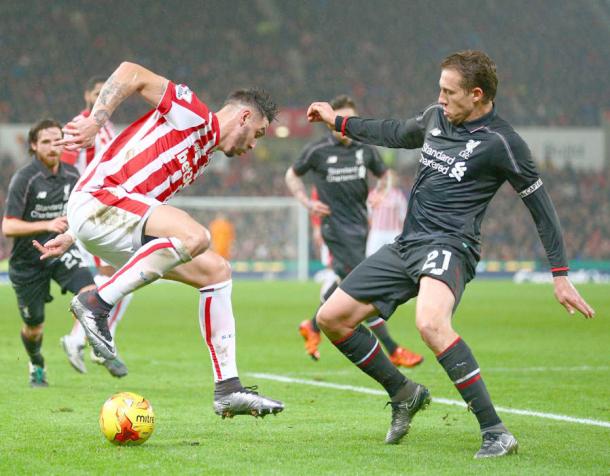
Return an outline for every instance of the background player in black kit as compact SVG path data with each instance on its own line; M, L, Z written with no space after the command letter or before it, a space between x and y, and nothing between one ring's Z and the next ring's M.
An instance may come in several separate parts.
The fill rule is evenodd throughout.
M365 258L367 238L369 229L367 210L368 185L367 176L369 171L379 178L387 174L387 169L375 147L357 142L336 132L308 145L296 163L288 169L285 177L287 185L294 196L315 216L321 217L321 229L322 237L332 256L332 268L341 281ZM422 362L423 357L397 344L390 335L385 320L378 318L370 318L367 324L382 342L388 353L393 364L398 366L413 367ZM307 353L315 360L319 359L318 345L320 341L320 332L315 317L301 322L299 330L304 339ZM345 94L332 99L330 105L336 113L346 117L357 115L354 101ZM312 171L319 199L309 199L300 176ZM326 300L338 286L335 282L326 292L322 300Z
M386 245L356 268L322 307L317 316L320 327L340 351L385 388L391 399L392 419L385 443L398 443L408 431L413 416L430 402L429 390L403 376L378 349L379 345L359 323L374 313L389 319L397 306L417 295L416 324L424 341L433 352L478 420L482 434L482 445L475 457L494 457L516 452L519 444L497 415L472 352L452 327L452 317L467 282L473 278L480 255L480 225L487 206L501 185L507 180L523 200L534 220L551 266L556 298L572 315L576 309L587 318L593 317L594 311L581 297L567 277L568 265L558 218L525 143L509 124L498 116L493 103L497 86L496 65L482 52L464 51L449 56L441 63L440 90L437 104L429 106L421 115L409 120L381 120L341 117L326 103L313 103L308 110L309 121L321 121L350 137L363 142L398 148L422 148L418 173L411 193L403 232L394 244Z
M61 124L53 120L45 118L33 126L28 135L29 148L33 158L30 164L18 170L12 178L8 190L5 214L2 223L2 231L6 236L15 238L9 261L9 277L16 294L20 313L24 323L21 333L22 341L30 359L30 384L35 387L47 386L44 358L41 353L45 304L51 301L50 288L51 278L59 284L63 292L69 291L75 294L95 287L92 275L83 265L77 249L73 246L59 258L48 261L40 261L40 254L32 245L32 239L44 242L67 230L66 206L71 192L79 177L77 170L72 166L60 162L61 148L53 144L62 138Z

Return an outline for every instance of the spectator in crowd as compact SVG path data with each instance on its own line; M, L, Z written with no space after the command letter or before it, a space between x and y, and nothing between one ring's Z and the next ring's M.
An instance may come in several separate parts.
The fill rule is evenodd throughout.
M211 249L227 260L231 259L233 244L236 237L235 232L235 228L233 224L224 213L218 212L215 218L209 223L209 229L211 236Z

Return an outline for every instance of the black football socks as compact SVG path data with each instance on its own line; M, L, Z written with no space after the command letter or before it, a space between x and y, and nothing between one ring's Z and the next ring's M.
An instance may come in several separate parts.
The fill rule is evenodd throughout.
M502 423L496 412L484 382L481 376L479 366L474 357L470 349L462 339L458 338L446 349L437 356L438 362L442 365L449 377L457 388L468 407L475 415L479 423L482 431Z
M96 290L90 290L92 291L87 291L80 294L78 296L79 301L83 304L96 315L108 315L114 306L104 301Z
M215 383L214 396L215 400L228 395L232 393L237 392L243 389L243 387L238 376L221 381Z
M411 395L416 387L415 383L408 380L390 361L384 352L382 352L378 341L365 326L359 325L354 332L343 338L332 342L348 359L356 365L364 372L382 385L391 397L393 401L399 401L404 399Z
M35 340L29 340L21 331L21 338L27 353L32 364L40 367L44 367L44 359L41 353L41 349L43 337L42 334L39 339Z
M366 320L368 321L370 330L374 333L378 340L382 343L386 350L389 355L393 354L398 347L398 345L392 338L389 333L389 330L387 324L384 320L379 317L374 317ZM374 323L377 321L382 321L378 323Z

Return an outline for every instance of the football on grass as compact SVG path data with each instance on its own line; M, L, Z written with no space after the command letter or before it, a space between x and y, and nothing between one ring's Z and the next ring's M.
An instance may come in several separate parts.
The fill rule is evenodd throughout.
M150 402L140 395L130 392L121 392L110 397L104 404L101 410L99 420L101 430L105 437L112 443L118 445L139 445L145 442L150 436L154 430L155 418Z

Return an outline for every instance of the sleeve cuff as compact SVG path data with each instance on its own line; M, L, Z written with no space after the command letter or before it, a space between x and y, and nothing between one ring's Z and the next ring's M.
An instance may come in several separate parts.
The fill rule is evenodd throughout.
M568 275L569 267L557 267L555 268L551 268L551 270L553 277L566 276Z
M345 136L345 130L347 122L348 118L350 117L336 116L335 121L335 129L337 132L341 132L342 136Z

